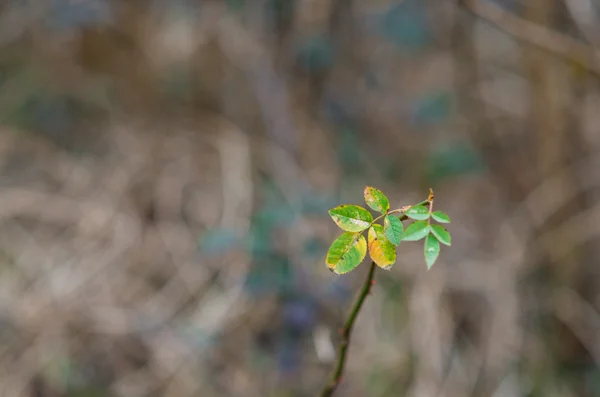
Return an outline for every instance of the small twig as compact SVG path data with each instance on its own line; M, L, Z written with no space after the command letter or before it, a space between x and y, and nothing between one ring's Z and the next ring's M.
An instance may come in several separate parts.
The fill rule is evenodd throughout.
M592 46L597 47L600 42L600 25L597 21L598 19L595 11L595 7L592 0L565 0L564 3L577 27L584 37Z
M568 36L551 30L543 26L525 20L506 11L502 7L495 5L491 0L460 0L459 3L476 16L490 23L506 33L518 39L573 62L583 68L596 75L600 74L600 56L596 49L578 40Z
M341 332L341 337L340 348L338 353L337 362L334 370L329 381L322 392L320 397L327 397L332 395L341 382L346 360L348 347L349 345L351 332L358 314L366 298L369 293L374 282L374 275L376 266L375 262L371 262L367 277L359 294L351 310L348 318Z

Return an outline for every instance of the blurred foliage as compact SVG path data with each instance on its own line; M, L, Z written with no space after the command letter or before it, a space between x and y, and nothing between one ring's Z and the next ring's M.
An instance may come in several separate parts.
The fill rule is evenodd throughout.
M294 286L294 271L286 257L282 255L271 254L269 255L259 255L254 255L254 263L247 276L245 287L253 295L277 293L285 293L291 291Z
M208 255L226 252L230 249L238 245L241 241L241 239L237 231L225 229L211 229L202 234L199 248L201 249L203 253Z
M385 11L376 17L374 23L381 35L392 43L398 46L400 50L410 52L420 50L432 44L433 39L431 35L426 14L426 2L415 0L406 0L392 5Z
M451 94L447 92L440 92L438 93L433 93L421 99L417 104L414 110L413 121L417 124L437 124L447 122L452 115L451 102Z
M485 169L480 155L469 145L464 142L458 142L453 144L441 146L432 151L429 157L427 175L428 181L434 185L445 179L473 173L480 173Z
M107 0L88 0L80 1L58 0L50 0L49 8L46 21L48 27L62 31L90 26L99 27L106 25L114 21L111 5Z
M334 48L328 36L318 35L310 37L304 41L298 51L299 52L298 57L300 65L308 71L311 72L318 72L330 69L333 64L334 56Z

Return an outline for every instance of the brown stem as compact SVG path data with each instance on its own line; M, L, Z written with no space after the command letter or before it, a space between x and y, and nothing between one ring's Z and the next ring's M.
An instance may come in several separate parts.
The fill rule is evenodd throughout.
M341 332L342 337L340 343L340 348L338 353L337 362L329 381L322 392L320 397L327 397L332 395L341 382L346 360L348 348L350 341L351 332L358 314L369 292L374 281L374 275L376 266L375 262L371 262L367 277L359 294L350 312L350 314Z

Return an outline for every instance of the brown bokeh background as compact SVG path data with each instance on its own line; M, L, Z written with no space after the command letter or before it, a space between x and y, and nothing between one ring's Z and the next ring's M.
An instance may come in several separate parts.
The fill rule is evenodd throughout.
M328 272L323 257L338 232L326 210L341 203L361 203L364 185L375 185L387 193L395 208L423 200L433 187L437 206L451 216L452 247L443 247L439 262L428 273L419 243L400 244L398 262L390 272L378 271L376 284L359 317L349 353L347 369L338 397L600 396L600 268L599 264L600 75L600 3L594 0L13 0L0 3L0 396L62 397L213 396L276 397L317 396L332 369L339 329L367 269L364 264L345 277Z

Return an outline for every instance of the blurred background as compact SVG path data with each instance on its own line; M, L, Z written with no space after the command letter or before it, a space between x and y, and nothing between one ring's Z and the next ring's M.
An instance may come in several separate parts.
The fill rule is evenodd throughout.
M0 11L0 396L62 397L215 396L274 397L318 396L334 364L341 325L367 270L365 263L347 276L334 276L324 265L325 252L339 232L326 210L343 203L362 204L365 184L383 189L395 208L425 200L430 186L436 192L436 207L450 214L453 247L443 247L439 262L427 273L420 243L401 243L398 262L390 272L377 271L377 282L358 319L349 352L346 373L336 395L350 397L511 396L600 396L600 205L600 56L600 1L591 0L1 0Z

